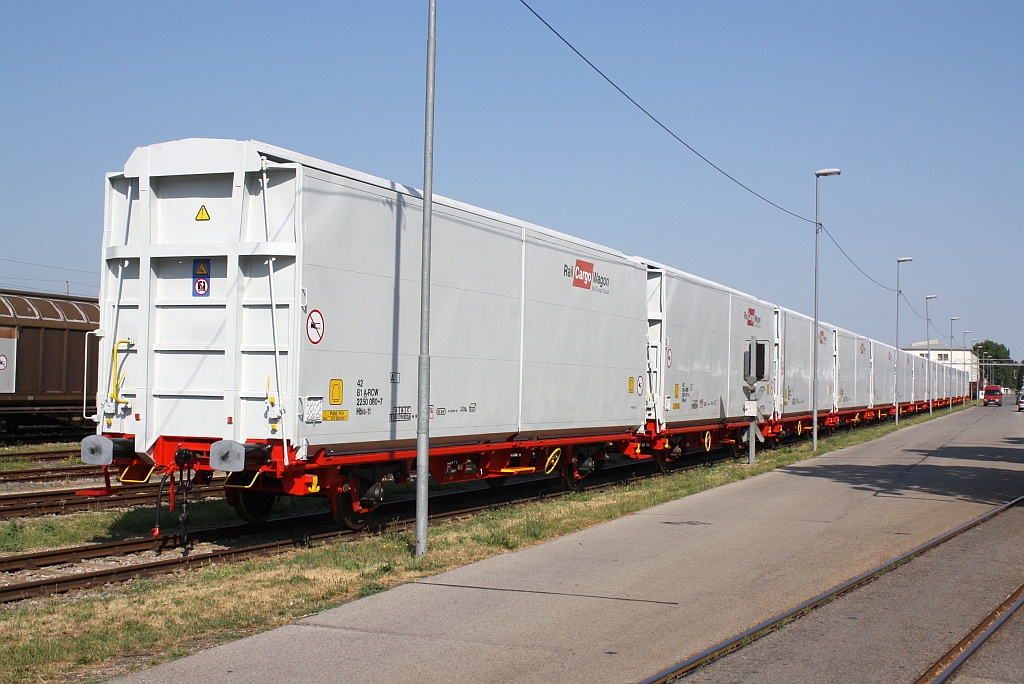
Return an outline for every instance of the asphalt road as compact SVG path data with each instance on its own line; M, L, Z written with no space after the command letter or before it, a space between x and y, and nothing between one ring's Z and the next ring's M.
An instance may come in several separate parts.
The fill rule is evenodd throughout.
M1024 681L1024 609L1019 609L993 636L992 635L957 672L952 679L953 684L1018 684Z
M694 495L514 553L509 553L356 601L295 623L132 675L126 681L361 682L617 682L638 681L899 555L1024 493L1024 420L1008 406L1001 409L975 408L898 431L877 440ZM855 670L842 681L866 681Z
M784 682L829 683L863 682L902 684L913 682L1024 582L1024 507L1018 506L934 549L870 583L830 603L791 624L681 680L687 684L750 684ZM1024 669L1019 669L1015 678L996 681L1024 681ZM1019 653L1024 642L1018 641L1015 648Z

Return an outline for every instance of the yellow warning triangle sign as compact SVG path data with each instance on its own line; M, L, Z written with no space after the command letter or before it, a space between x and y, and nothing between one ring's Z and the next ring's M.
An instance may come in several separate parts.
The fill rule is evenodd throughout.
M195 219L197 221L205 221L210 220L210 216L205 206L206 205L202 205Z
M197 276L205 276L209 275L205 260L198 260L198 266L196 267L194 275Z

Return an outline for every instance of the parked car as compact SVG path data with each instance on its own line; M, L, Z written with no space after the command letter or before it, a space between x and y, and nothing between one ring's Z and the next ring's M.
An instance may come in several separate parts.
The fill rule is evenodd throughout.
M984 390L983 401L985 407L991 404L1002 406L1002 388L998 385L987 385Z
M1017 402L1018 412L1024 411L1024 390L1020 390L1017 395Z

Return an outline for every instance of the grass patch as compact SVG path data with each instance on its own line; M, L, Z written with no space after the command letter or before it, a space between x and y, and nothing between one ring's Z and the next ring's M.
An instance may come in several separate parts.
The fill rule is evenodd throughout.
M0 553L18 553L49 548L88 543L100 543L149 536L155 521L155 507L152 505L124 510L101 510L49 516L0 521ZM188 507L191 528L199 528L240 522L237 515L223 498L192 501ZM275 509L275 517L327 510L325 500L316 498L283 497ZM165 532L175 532L179 526L177 518L181 503L172 513L166 503L162 506L161 523Z
M810 444L806 442L758 453L758 464L723 463L603 491L568 495L555 500L505 507L464 520L434 525L430 532L430 556L415 560L413 533L399 530L368 538L227 565L220 565L159 579L140 580L84 594L77 601L55 596L0 608L0 682L36 681L66 676L107 677L167 660L219 643L284 624L297 618L430 575L553 538L694 493L746 478L812 457ZM819 453L826 453L888 434L895 426L887 423L820 438ZM926 413L900 421L904 427L930 419Z
M20 444L0 446L0 455L61 451L71 449L79 449L81 445L77 440L76 442L60 442L37 444Z

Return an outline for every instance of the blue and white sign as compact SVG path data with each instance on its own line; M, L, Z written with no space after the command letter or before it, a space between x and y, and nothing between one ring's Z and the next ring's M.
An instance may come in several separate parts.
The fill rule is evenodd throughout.
M193 277L192 296L197 297L208 297L210 294L210 275L211 259L194 259L193 264Z

